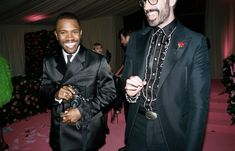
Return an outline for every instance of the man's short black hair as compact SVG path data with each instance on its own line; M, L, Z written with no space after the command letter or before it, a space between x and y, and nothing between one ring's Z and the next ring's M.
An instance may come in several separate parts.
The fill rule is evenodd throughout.
M125 37L130 36L133 31L130 29L121 29L119 32L118 37L119 35L119 39L121 39L121 34Z
M97 42L96 42L92 45L95 46L99 46L103 47L101 43Z
M56 26L59 20L64 19L73 19L77 21L79 25L79 27L80 25L81 27L80 22L78 18L74 13L68 12L63 12L65 13L61 13L61 14L57 16L56 20L55 25Z

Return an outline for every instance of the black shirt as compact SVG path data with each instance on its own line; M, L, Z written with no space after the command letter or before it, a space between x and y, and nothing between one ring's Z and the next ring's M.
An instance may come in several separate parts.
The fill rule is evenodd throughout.
M171 37L176 28L176 20L173 20L172 22L163 28L162 29L158 27L153 27L153 30L149 44L148 51L147 55L145 59L145 77L144 79L147 83L141 92L142 99L141 100L143 104L141 106L145 108L146 110L153 111L155 107L157 104L157 94L158 86L160 79L161 75L161 71L164 65L164 61L167 54L168 47L171 41Z

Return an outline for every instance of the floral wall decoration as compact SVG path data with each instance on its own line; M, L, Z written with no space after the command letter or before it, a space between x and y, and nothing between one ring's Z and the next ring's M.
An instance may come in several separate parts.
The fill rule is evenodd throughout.
M58 44L54 34L53 35L53 31L49 31L43 30L42 31L34 32L25 34L25 72L27 76L29 76L39 78L42 74L42 65L43 59L45 56L52 55L56 54L60 49L60 47Z
M61 50L53 33L53 31L42 30L37 32L27 33L25 35L25 71L26 75L22 75L16 76L12 78L13 90L12 97L9 102L4 105L0 108L0 120L2 125L4 126L23 119L26 119L36 114L48 111L50 108L49 104L45 100L41 100L39 96L40 78L42 74L43 62L43 57L50 55L54 55Z
M225 91L228 95L228 99L227 103L228 103L227 111L230 116L231 114L231 118L232 124L235 124L235 54L234 56L233 54L228 57L224 59L223 64L223 77L222 82L224 85L226 89Z

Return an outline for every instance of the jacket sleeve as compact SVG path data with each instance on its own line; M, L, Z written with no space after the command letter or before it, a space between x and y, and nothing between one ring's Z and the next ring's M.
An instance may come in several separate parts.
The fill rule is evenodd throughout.
M97 91L95 96L91 99L84 98L84 101L81 101L81 103L78 107L78 108L81 113L82 117L81 121L86 121L90 119L95 116L95 115L109 106L112 101L116 98L116 91L114 83L113 76L108 67L108 64L105 58L103 57L101 60L98 71L97 79L96 79Z
M188 120L186 133L185 144L185 151L196 151L201 150L206 126L208 111L209 102L210 86L210 74L209 55L206 38L201 38L201 41L196 52L195 53L193 60L192 71L190 79L189 78L190 83L189 88L190 88L189 92L190 96L190 107L189 111L190 111L189 115L190 119Z
M40 90L39 94L40 92L40 100L41 100L46 104L51 107L53 105L58 105L58 102L55 101L54 95L55 93L58 89L60 85L57 83L53 82L48 74L48 69L47 65L49 61L45 59L44 58L43 65L43 72L42 76L40 80L41 80Z
M126 80L131 76L133 75L133 65L132 58L133 58L137 57L134 55L136 55L134 51L136 46L134 43L135 43L136 37L136 33L133 33L129 40L127 48L125 52L125 59L123 71L121 78L121 83L120 81L122 89L122 90L125 94L125 89L124 89L126 84Z

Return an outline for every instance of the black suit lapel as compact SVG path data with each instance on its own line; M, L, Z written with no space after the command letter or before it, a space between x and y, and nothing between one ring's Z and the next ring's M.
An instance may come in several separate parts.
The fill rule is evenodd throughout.
M184 51L185 51L189 44L190 39L186 38L184 30L184 27L178 22L176 30L173 34L171 39L172 39L170 43L169 47L167 51L166 60L165 58L164 64L162 70L161 77L159 83L159 88L157 94L161 88L161 87L165 80L168 75L174 66L180 58L182 55Z
M60 55L55 56L55 60L57 64L57 66L56 67L59 72L63 75L64 75L67 69L65 61L62 53L58 54Z
M145 63L148 50L149 43L151 38L152 28L147 28L147 30L144 30L137 39L138 43L136 45L136 51L137 49L135 56L137 57L135 57L137 61L136 60L137 64L136 65L132 65L134 66L134 70L136 74L140 76L141 79L144 79L145 66L146 62Z

